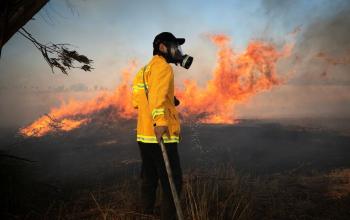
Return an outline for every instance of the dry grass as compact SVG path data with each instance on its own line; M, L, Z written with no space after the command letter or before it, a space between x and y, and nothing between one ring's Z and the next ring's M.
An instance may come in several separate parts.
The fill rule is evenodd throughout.
M241 175L232 166L224 165L215 168L204 170L188 170L184 176L184 185L181 199L183 210L187 220L224 220L229 219L238 220L257 219L261 220L268 219L349 219L350 214L348 210L350 203L349 191L345 190L349 188L349 170L338 170L327 173L313 173L305 175L294 173L287 173L261 176ZM148 220L159 219L160 199L160 189L158 193L154 217L140 213L139 200L140 181L138 176L132 176L110 187L103 185L78 191L66 191L67 197L52 202L44 212L33 210L19 219L65 219L69 220L82 219L127 220Z
M329 185L329 190L328 195L331 197L335 198L340 199L349 195L350 193L350 169L343 169L341 170L336 170L328 174L327 176L332 182L333 183Z
M185 213L187 213L188 219L199 220L207 220L211 219L215 220L228 219L248 219L251 215L249 207L250 198L249 191L245 186L247 186L247 178L241 178L231 166L222 166L209 172L200 174L194 171L189 174L185 177L184 197Z
M205 173L197 171L190 171L184 178L184 185L182 195L182 205L186 219L201 220L242 219L250 219L251 211L249 208L249 194L245 188L245 178L240 178L236 173L232 167L224 166ZM153 216L145 215L140 212L139 202L139 186L140 182L136 177L124 181L123 183L107 188L103 188L93 191L82 191L78 193L78 196L67 202L58 204L53 204L45 214L44 219L101 219L105 220L109 219L114 220L149 219L159 219L160 197L160 190L158 190L158 196L156 204L156 214Z

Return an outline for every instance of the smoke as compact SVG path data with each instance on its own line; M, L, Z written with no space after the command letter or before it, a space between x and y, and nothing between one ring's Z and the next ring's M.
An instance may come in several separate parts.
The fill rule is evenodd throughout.
M322 18L316 21L313 21L305 30L300 43L300 47L307 51L312 52L312 50L317 49L331 54L336 56L342 54L350 49L350 2L348 1L340 5L339 9L333 14L330 17Z
M270 22L295 25L295 21L301 21L300 25L303 27L302 35L299 40L299 49L304 49L303 51L311 52L314 50L320 50L334 54L331 55L336 55L336 53L343 52L350 49L350 2L345 0L329 1L319 1L306 3L305 1L299 0L285 0L281 1L277 0L263 0L262 5L266 13L270 18Z
M270 22L276 25L286 26L297 25L301 25L301 32L297 39L295 50L295 58L294 62L297 66L297 74L292 82L299 84L323 84L339 85L350 84L350 77L348 73L350 68L350 2L342 0L334 1L323 1L307 2L299 0L287 0L283 1L273 0L265 0L261 3L266 13L270 18ZM300 20L300 24L295 22Z
M262 94L256 97L252 102L238 108L240 117L255 117L272 118L291 117L295 118L302 117L329 117L333 118L340 117L345 118L350 116L347 106L350 106L350 74L350 26L350 2L342 0L334 1L316 1L286 0L282 1L276 0L263 0L261 9L268 19L266 26L267 34L272 34L268 31L281 30L288 34L293 30L297 30L295 36L295 46L292 54L288 62L283 63L279 63L278 73L282 73L293 69L293 73L287 85L280 87L269 93Z
M263 0L262 3L262 5L268 15L281 17L284 15L288 14L289 16L293 14L290 10L292 7L292 9L295 8L300 5L301 1L299 0Z

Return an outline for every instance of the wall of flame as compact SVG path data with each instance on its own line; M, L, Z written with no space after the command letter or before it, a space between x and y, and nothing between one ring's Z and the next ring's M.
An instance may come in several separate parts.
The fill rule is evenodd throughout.
M175 94L181 101L181 105L179 111L184 121L189 120L194 120L203 123L234 123L238 121L235 115L235 105L239 103L246 102L252 97L261 92L266 91L285 82L286 78L277 73L276 66L279 60L289 56L292 50L293 46L288 44L279 50L274 44L268 42L258 41L251 41L248 45L245 51L238 53L234 51L230 45L231 40L229 36L223 34L209 35L210 41L218 47L216 65L212 73L212 77L203 87L199 87L195 80L185 80L183 89L177 88ZM113 93L105 92L90 100L84 101L79 101L73 100L63 104L57 108L52 108L48 114L39 118L29 125L20 129L20 133L25 136L29 136L40 137L55 131L61 131L65 132L70 131L90 122L93 115L106 109L115 108L115 113L114 118L130 119L137 117L137 112L131 107L131 76L136 72L137 64L133 60L122 72L122 80ZM198 59L194 62L200 62Z

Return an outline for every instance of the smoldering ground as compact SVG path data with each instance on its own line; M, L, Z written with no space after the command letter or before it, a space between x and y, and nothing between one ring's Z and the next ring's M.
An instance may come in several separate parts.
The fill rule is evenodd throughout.
M28 138L24 140L18 137L14 138L9 134L3 134L1 142L7 144L6 153L31 160L25 161L1 156L2 170L1 175L2 193L3 213L13 213L22 214L27 213L34 209L38 212L35 216L44 216L48 209L47 204L55 205L51 202L56 201L67 202L83 191L93 192L97 189L105 189L129 180L134 183L138 181L140 170L140 158L133 131L136 122L132 120L123 120L111 122L101 120L109 112L104 112L91 123L68 133L55 133L38 138ZM253 175L262 178L270 176L309 176L315 173L327 173L340 168L349 167L350 151L348 147L350 143L350 136L344 132L345 128L327 129L314 123L300 125L300 122L244 120L235 125L214 125L191 123L183 125L183 138L179 148L182 165L185 175L195 172L200 176L207 175L210 170L214 170L218 167L228 165L241 175ZM330 185L326 184L321 187L324 193L328 192Z

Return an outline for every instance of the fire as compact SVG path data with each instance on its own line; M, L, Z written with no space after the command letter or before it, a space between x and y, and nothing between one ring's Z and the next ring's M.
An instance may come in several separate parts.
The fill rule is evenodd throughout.
M51 117L47 115L47 117L42 117L37 120L29 126L24 128L20 130L20 134L21 133L27 136L38 136L36 137L42 136L50 132L55 128L64 131L69 131L76 128L80 127L82 124L87 122L87 119L76 120L70 119L63 119L60 121L54 121Z
M288 45L280 51L272 44L260 41L254 41L250 42L246 50L241 53L236 53L230 46L230 38L225 35L211 35L209 39L218 47L217 58L217 64L214 70L212 79L208 81L203 88L199 87L194 80L188 80L184 81L184 89L177 89L176 94L181 102L180 112L184 120L193 119L203 123L233 123L237 121L234 112L234 108L236 104L246 101L258 93L268 90L283 83L285 80L278 76L276 69L276 64L280 59L289 55L293 46ZM91 100L85 101L77 101L73 100L57 108L53 108L49 114L41 117L28 126L20 130L20 133L26 136L33 136L40 137L56 130L63 131L69 131L89 122L93 114L111 108L115 109L113 117L130 119L135 117L136 113L131 104L131 86L130 77L132 72L135 72L136 63L132 62L130 66L122 71L122 81L113 93L103 93Z
M54 131L69 131L77 128L84 124L89 122L92 114L109 108L113 108L116 115L112 115L112 117L129 118L133 118L136 114L132 107L129 103L131 102L130 86L129 84L131 73L135 71L136 63L134 60L129 66L122 71L122 80L113 93L104 92L92 100L84 101L80 101L72 100L67 103L63 103L59 108L53 108L50 113L41 117L28 126L20 129L20 133L25 136L30 136L39 137Z
M259 41L250 42L246 50L242 53L235 53L229 44L231 39L225 35L214 35L209 38L219 49L217 55L218 59L217 64L213 72L213 78L208 82L204 88L199 88L195 81L186 81L184 90L178 90L177 94L182 102L181 112L185 118L195 116L200 122L207 123L233 123L237 120L234 116L234 107L236 104L247 100L258 93L267 90L284 82L282 78L277 75L276 66L278 60L289 55L292 49L292 45L286 45L282 51L278 51L274 45Z

